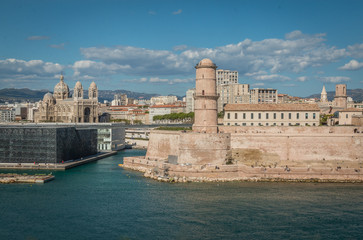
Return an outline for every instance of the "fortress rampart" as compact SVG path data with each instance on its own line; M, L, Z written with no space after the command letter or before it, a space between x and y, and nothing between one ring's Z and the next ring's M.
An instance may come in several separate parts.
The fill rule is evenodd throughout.
M215 134L152 130L146 157L124 158L124 167L145 172L145 176L156 178L160 180L187 181L211 181L256 180L313 181L363 181L362 169L363 165L363 127L248 127L220 126L221 133Z

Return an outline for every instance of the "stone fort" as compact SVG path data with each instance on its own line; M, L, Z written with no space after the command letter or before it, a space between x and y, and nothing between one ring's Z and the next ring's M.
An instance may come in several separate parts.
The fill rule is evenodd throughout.
M196 66L195 119L192 131L165 131L153 130L150 135L146 156L124 158L124 167L144 172L145 176L167 181L220 181L243 180L273 180L310 181L314 180L323 181L363 181L362 173L363 163L363 127L358 127L280 126L269 127L241 126L217 126L217 115L216 70L217 66L209 59L203 59Z

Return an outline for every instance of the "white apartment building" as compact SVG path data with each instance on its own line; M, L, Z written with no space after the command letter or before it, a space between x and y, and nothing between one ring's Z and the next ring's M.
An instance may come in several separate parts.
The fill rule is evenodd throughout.
M238 73L237 71L233 71L220 69L216 71L216 77L217 87L218 85L231 84L238 84Z
M0 107L0 122L11 122L15 121L15 116L16 116L15 112L15 108L5 107Z
M227 104L224 109L225 110L224 119L224 125L247 126L318 126L320 119L320 110L317 104Z
M152 97L150 100L150 104L153 105L164 105L173 104L178 101L176 96L159 96L157 97Z
M195 88L191 89L188 89L186 93L186 113L194 112L194 100Z
M217 100L218 108L218 112L219 112L223 111L223 107L227 104L236 104L249 103L250 101L249 84L230 84L226 85L217 85L217 92L219 95L218 102Z
M277 104L278 102L278 93L277 89L269 89L271 88L265 89L255 88L250 90L250 103L255 104L272 103Z

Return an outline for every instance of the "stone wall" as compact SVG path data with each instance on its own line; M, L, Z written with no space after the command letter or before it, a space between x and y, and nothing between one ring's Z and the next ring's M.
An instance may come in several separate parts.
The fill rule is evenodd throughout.
M180 134L179 151L179 156L178 163L180 164L184 163L185 164L205 164L209 163L216 164L224 164L228 156L228 152L231 146L230 143L230 134L210 134L189 132Z
M169 155L174 155L178 156L179 154L179 142L180 132L176 131L165 131L153 130L150 135L146 157L146 158L159 159L167 159Z
M231 132L231 145L233 157L240 163L257 166L281 166L285 165L292 166L322 166L331 167L361 167L363 160L363 156L362 152L363 146L363 137L362 128L352 127L231 127L225 126L220 128L220 132Z

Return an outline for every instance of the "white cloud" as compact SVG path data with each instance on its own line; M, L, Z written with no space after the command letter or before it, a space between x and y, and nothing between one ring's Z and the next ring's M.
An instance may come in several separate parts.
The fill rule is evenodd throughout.
M274 74L270 75L261 75L252 77L256 80L261 81L266 81L279 82L286 81L290 80L290 78L285 76Z
M359 44L357 44L348 46L347 48L350 56L357 58L363 58L363 43Z
M62 72L65 67L57 63L45 62L41 60L33 60L27 61L16 59L7 59L5 60L0 60L0 78L13 77L15 81L18 78L26 78L31 79L33 78L52 77L56 74Z
M297 84L290 83L288 84L284 84L281 86L288 87L295 87L296 85Z
M174 15L178 15L182 13L182 9L180 9L178 10L173 12Z
M303 82L307 81L308 77L304 76L300 76L302 77L298 77L297 80L297 81L302 82Z
M362 68L363 68L363 62L359 63L359 62L355 60L352 60L348 63L347 63L343 66L338 69L343 70L347 70L351 71L358 70Z
M73 65L72 67L74 71L74 75L75 77L79 77L82 75L86 75L94 77L97 76L103 76L106 74L111 75L119 73L125 71L125 70L130 68L130 66L128 65L122 65L114 63L108 64L101 62L92 61L88 60L83 60L81 61L76 61Z
M337 83L350 81L350 78L349 77L341 76L332 76L328 77L322 77L320 78L322 82L331 83Z
M64 49L65 43L61 43L59 44L53 44L49 45L49 47L59 49Z
M51 38L48 36L30 36L26 39L29 40L33 40L31 41L36 40L47 40Z
M266 84L262 83L255 83L250 86L260 87L258 86L263 86Z
M187 49L187 45L179 45L172 48L174 49L172 50L177 51L181 51Z

